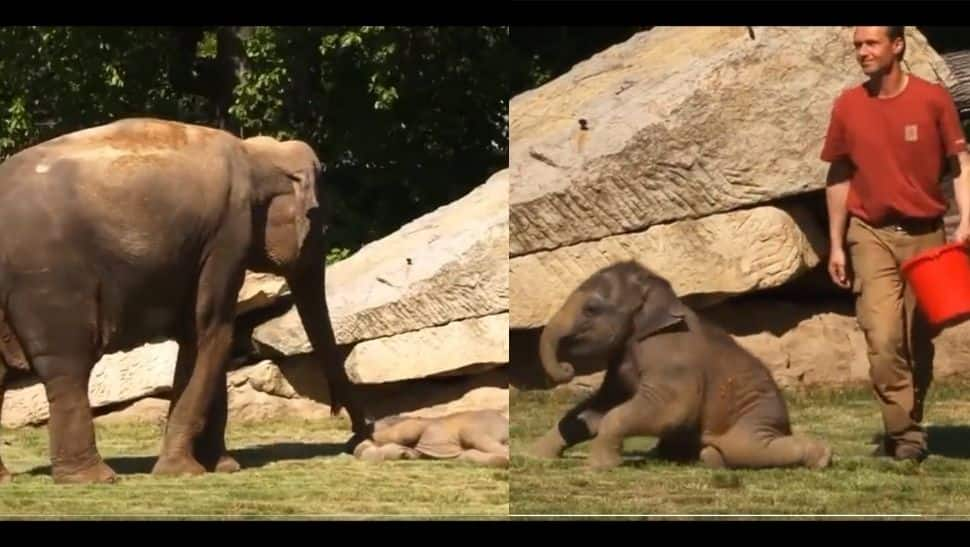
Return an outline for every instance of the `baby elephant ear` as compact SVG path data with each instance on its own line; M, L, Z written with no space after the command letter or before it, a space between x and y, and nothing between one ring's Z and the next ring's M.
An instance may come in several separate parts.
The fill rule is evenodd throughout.
M687 313L687 309L677 296L667 281L656 278L652 278L646 283L643 303L634 316L633 321L634 335L638 340L643 339L661 330L683 321Z

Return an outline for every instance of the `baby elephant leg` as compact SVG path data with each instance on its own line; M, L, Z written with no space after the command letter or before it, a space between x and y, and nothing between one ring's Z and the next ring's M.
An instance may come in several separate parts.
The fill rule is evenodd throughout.
M406 459L410 460L419 459L421 456L419 452L412 448L398 444L392 443L378 447L383 460L395 460Z
M468 449L490 454L495 454L503 457L507 460L509 457L509 446L503 443L491 435L481 431L472 431L463 433L463 440Z
M700 460L705 467L714 469L718 469L726 467L726 464L720 451L714 445L707 445L700 451Z
M378 445L369 439L363 441L356 446L354 452L354 456L364 461L375 462L405 459L419 459L421 454L412 448L393 443Z
M759 434L741 427L733 431L723 437L717 444L726 466L733 468L762 468L803 466L813 469L820 469L830 466L833 449L826 443L810 437L799 435L783 435L771 436L763 433Z
M356 446L353 453L356 458L364 461L373 462L383 461L383 457L379 446L369 439L361 442Z
M504 454L501 453L487 452L475 449L466 449L456 459L470 461L477 464L495 467L507 467L509 464L509 457L507 449Z
M395 444L407 446L412 446L416 445L421 436L430 423L428 419L416 418L405 418L383 427L379 423L372 435L373 440L377 445Z
M688 408L665 399L638 395L611 410L603 417L597 437L591 443L589 466L594 469L603 470L615 467L621 464L623 443L628 436L648 436L661 437L664 432L674 430L684 423Z
M622 402L624 394L618 388L604 384L599 391L570 410L556 425L551 428L530 447L529 454L534 457L551 459L560 457L564 451L573 446L589 440L597 435L600 423L606 412Z

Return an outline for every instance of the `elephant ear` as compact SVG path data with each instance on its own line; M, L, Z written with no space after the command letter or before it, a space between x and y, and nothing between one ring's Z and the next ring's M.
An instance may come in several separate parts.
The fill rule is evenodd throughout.
M634 336L639 340L647 337L659 331L684 321L688 311L685 305L679 300L669 283L662 279L653 277L644 284L644 295L642 304L633 317Z
M261 192L273 195L287 194L292 195L293 220L298 246L302 246L310 230L310 214L319 207L316 187L322 168L321 164L315 153L306 143L297 140L281 141L266 136L250 137L245 141L250 152L258 161L257 176L262 182Z
M311 224L310 217L311 212L319 206L315 189L316 173L309 169L302 169L288 173L292 183L296 211L294 223L297 234L298 247L302 246L309 232Z

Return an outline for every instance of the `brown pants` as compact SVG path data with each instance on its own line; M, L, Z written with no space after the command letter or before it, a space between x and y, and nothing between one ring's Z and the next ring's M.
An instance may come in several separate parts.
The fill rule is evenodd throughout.
M916 304L914 295L902 277L899 267L902 262L925 249L946 243L942 224L921 230L906 231L893 227L874 227L855 217L851 216L846 237L847 248L853 275L853 291L856 296L856 315L867 341L871 380L876 398L880 406L886 433L891 446L903 443L911 443L925 450L927 446L925 430L921 427L924 400L932 379L933 343L934 332L925 321Z

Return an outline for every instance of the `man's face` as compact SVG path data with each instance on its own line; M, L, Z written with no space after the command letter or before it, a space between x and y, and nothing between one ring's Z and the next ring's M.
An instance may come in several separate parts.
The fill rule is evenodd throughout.
M857 59L864 73L869 76L883 72L891 66L895 59L897 54L902 51L902 39L890 41L887 27L875 26L855 28L853 39Z

